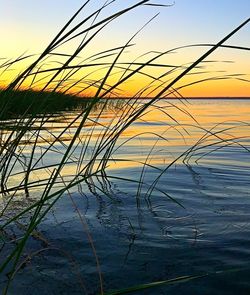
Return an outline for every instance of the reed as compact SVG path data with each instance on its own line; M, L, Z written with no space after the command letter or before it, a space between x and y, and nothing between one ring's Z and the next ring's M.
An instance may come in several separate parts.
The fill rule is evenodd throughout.
M63 195L69 193L82 183L91 181L95 177L111 180L115 177L107 175L106 170L115 151L124 144L119 142L121 135L136 121L142 119L149 108L155 105L157 101L170 95L176 95L185 105L185 99L180 95L179 90L190 85L177 86L175 85L194 69L199 69L200 64L219 47L227 47L239 50L250 50L242 47L223 45L226 41L248 23L249 18L216 44L199 44L193 46L208 46L208 51L189 65L168 65L157 62L160 58L176 50L176 48L160 53L155 53L154 56L143 62L136 61L128 63L120 62L121 57L127 49L133 46L132 41L139 31L124 45L102 51L85 59L80 63L76 61L78 57L103 29L119 17L145 5L154 6L168 6L161 4L157 5L148 0L141 1L101 19L101 12L112 5L114 1L107 2L81 21L77 21L77 16L91 1L87 0L65 25L41 54L0 93L0 130L2 134L0 145L0 177L1 195L5 202L0 214L3 246L8 237L7 231L10 225L25 220L25 230L12 244L10 253L0 265L0 273L8 273L8 278L3 294L7 294L11 283L24 261L23 256L26 244L46 215ZM216 149L218 144L238 144L234 138L224 140L223 131L204 130L204 136L191 148L186 151L165 168L161 169L150 164L148 160L153 152L153 147L144 163L139 179L134 181L138 186L137 192L138 204L142 188L147 187L147 196L149 199L155 189L181 206L183 205L156 186L162 174L180 158L187 162L206 145L212 145ZM121 86L138 75L147 76L151 81L136 93L134 97L126 100L116 100L114 110L115 114L105 126L100 121L107 107L113 107L114 101L107 98L118 96ZM109 294L122 294L168 283L172 283L195 278L196 277L185 277L169 281L134 287L128 290L122 290ZM28 205L18 212L10 213L12 203L21 193L29 200ZM81 40L72 55L57 52L64 44L77 40L81 36ZM87 234L94 254L99 275L100 294L104 294L100 265L91 236ZM144 183L144 175L147 167L158 170L158 175L151 184ZM44 67L45 62L51 57L63 56L66 60L57 67ZM6 62L1 65L3 71L30 56L22 56L13 61ZM165 72L156 77L150 74L151 67L163 68ZM77 110L77 114L69 119L64 117L64 111ZM78 96L85 93L90 89L95 90L93 97L83 98ZM90 71L81 78L74 79L75 75L84 68ZM90 78L94 71L104 72L99 79ZM168 119L179 124L166 110L162 109ZM53 122L61 126L51 130L47 125ZM110 77L120 74L118 79L110 85ZM149 99L142 102L139 98L154 93ZM30 87L26 90L22 90L23 86L28 80ZM41 91L33 91L42 82ZM181 110L185 115L192 116L185 110ZM156 135L156 137L166 140L162 135ZM211 138L216 139L211 143L207 143ZM133 181L120 177L122 181ZM220 79L221 75L210 79ZM38 197L32 198L34 191ZM223 78L234 78L229 75ZM169 102L168 106L176 107ZM71 173L66 172L69 166Z

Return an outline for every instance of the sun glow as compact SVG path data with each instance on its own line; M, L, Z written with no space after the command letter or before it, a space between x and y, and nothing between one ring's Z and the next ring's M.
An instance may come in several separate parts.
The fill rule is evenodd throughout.
M39 63L22 83L20 88L44 89L46 84L46 90L55 90L70 93L91 96L95 94L99 86L103 86L103 93L112 88L111 96L132 96L136 94L142 96L154 96L165 87L187 67L207 50L210 46L188 47L171 51L158 58L153 58L173 48L193 44L215 43L243 20L245 15L244 8L245 2L239 3L242 7L242 12L237 18L236 24L232 24L232 20L228 20L229 25L222 28L220 34L207 24L207 27L199 22L202 14L202 7L197 6L196 9L201 9L194 15L194 25L186 29L182 22L175 23L182 14L184 10L188 8L185 0L182 7L174 7L161 11L161 15L151 23L131 41L126 49L122 50L127 41L138 29L150 19L156 10L141 9L142 13L138 18L122 17L120 21L116 20L95 36L96 31L68 40L80 30L68 35L67 42L57 47ZM0 65L2 70L0 80L1 88L8 86L13 80L39 56L64 24L67 17L66 8L59 6L62 14L53 18L53 6L48 13L48 21L43 23L39 10L35 10L35 15L31 15L26 11L21 14L28 4L38 8L39 4L33 2L22 6L18 3L4 6L5 13L1 21L8 30L4 30L2 36ZM235 97L250 96L249 72L250 64L248 50L221 48L207 60L179 81L174 87L183 95L189 97L226 96ZM247 36L249 32L249 26L232 39L233 44L248 48ZM90 35L94 34L90 41L68 65L64 70L63 65L77 49ZM113 13L123 6L118 3L113 11L108 6L107 13ZM175 95L172 88L162 95ZM97 8L97 3L87 9L87 13ZM101 85L106 73L110 73L108 79ZM169 18L172 29L167 24L166 14ZM132 76L124 82L120 83L125 76ZM138 9L130 15L138 17ZM202 35L202 30L206 30L207 39ZM205 28L198 28L195 23L197 17L197 23ZM212 4L206 9L213 10ZM53 76L54 81L47 84ZM39 8L44 12L45 6ZM10 63L17 58L18 62ZM109 72L110 66L114 68ZM120 47L116 50L108 50ZM215 23L220 20L214 19ZM59 74L55 75L60 68ZM190 14L195 13L189 10ZM129 5L134 1L129 1ZM25 56L30 56L26 60ZM115 65L111 64L116 61ZM141 67L144 62L145 66ZM133 71L137 72L132 75Z

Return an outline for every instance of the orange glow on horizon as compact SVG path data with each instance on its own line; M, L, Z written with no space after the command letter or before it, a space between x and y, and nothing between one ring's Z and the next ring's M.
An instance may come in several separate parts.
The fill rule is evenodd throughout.
M128 81L117 87L117 96L132 96L145 87L155 78L152 87L143 92L142 96L153 96L207 51L215 44L239 26L246 18L248 11L248 1L238 1L227 5L227 1L206 1L195 5L186 0L179 3L168 9L155 8L143 5L123 15L116 17L99 31L97 31L111 15L131 6L129 1L115 1L103 9L95 20L89 16L95 17L96 7L102 8L102 3L91 1L72 22L60 36L59 41L50 53L55 54L46 57L33 72L38 69L42 70L61 67L82 43L87 42L79 54L69 65L74 66L93 63L101 63L99 67L86 67L81 69L56 89L63 91L69 88L68 93L75 93L84 89L82 94L90 96L94 95L107 71L109 66L121 52L121 48L130 40L132 46L126 47L119 58L117 66L109 77L106 84L108 88L115 84L122 77L122 71L128 74L142 63L146 62L158 54L158 58L153 60L153 64L142 69ZM0 88L5 87L29 65L38 57L82 4L80 0L74 1L42 1L16 1L4 4L1 10L0 24L4 28L1 37L0 68ZM219 48L195 69L175 85L176 88L200 80L206 80L212 77L218 77L222 80L207 81L180 89L181 95L189 97L250 97L249 48L249 24L242 28L228 40L225 44L237 46L233 48ZM39 77L31 76L23 83L22 88L32 88L38 90L42 88L54 72L43 72ZM20 57L23 53L27 55L35 53L34 56L16 63L8 67L2 66L6 61ZM51 85L51 89L70 72L70 68L59 74ZM222 81L223 75L241 74ZM143 27L152 17L156 12L158 16L147 25ZM91 27L91 21L96 22L101 24L95 28ZM226 16L225 21L221 22L222 13ZM137 62L132 66L128 65L133 61ZM79 84L70 88L78 80ZM158 87L156 91L151 91L154 87ZM213 15L213 19L206 16Z
M187 75L178 82L175 87L184 97L250 97L250 83L248 83L249 77L245 72L244 63L241 61L235 64L214 64L213 68L206 65L208 69L204 68L204 72L199 73L199 69L192 70L191 75ZM67 81L60 86L58 90L64 90L76 81L80 81L84 77L83 81L70 89L67 93L72 94L77 93L85 88L87 89L80 94L84 96L91 96L95 95L97 88L93 86L88 87L88 83L95 85L94 81L100 81L106 74L108 70L108 66L98 69L98 72L95 67L83 68L72 77L72 82ZM152 77L159 77L170 69L163 67L149 67L142 70L130 79L118 87L117 95L121 97L126 97L133 96L152 82ZM24 69L28 67L37 56L22 60L8 67L6 71L2 71L0 79L0 88L6 88ZM22 84L21 89L29 89L40 90L55 72L49 72L50 76L48 78L48 73L43 73L39 74L39 78L36 77L35 83L32 85L34 75L31 76ZM164 77L165 82L162 87L158 87L156 91L150 91L162 83L156 79L149 89L140 96L147 96L151 97L155 95L173 79L181 73L183 69L179 69L171 74ZM118 82L123 73L130 74L126 67L121 61L122 69L118 63L118 69L114 69L107 81L108 88ZM167 59L162 61L156 61L155 63L163 64L185 64L186 61L191 59L185 52L186 55L171 56L171 63ZM48 64L42 65L41 69L44 70L56 67L61 67L60 63L66 62L64 58L54 56ZM243 73L242 75L225 77L231 73ZM199 53L195 53L191 60L195 60ZM199 84L194 82L199 80L205 80ZM220 71L220 65L226 71L224 72ZM129 68L136 69L137 65ZM214 77L214 80L206 80ZM1 61L2 65L6 60ZM128 56L125 61L129 61ZM60 79L60 74L56 80ZM100 85L100 82L96 84L96 86ZM226 77L225 80L220 78ZM222 58L221 54L218 58ZM174 97L174 94L169 95ZM210 67L212 69L210 74Z

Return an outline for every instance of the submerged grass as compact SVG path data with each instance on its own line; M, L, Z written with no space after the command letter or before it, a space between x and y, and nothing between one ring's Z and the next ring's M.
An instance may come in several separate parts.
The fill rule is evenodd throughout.
M142 120L150 107L159 108L155 104L158 100L174 94L185 104L186 102L178 90L184 87L175 85L193 70L198 69L201 63L218 48L223 46L226 41L248 23L250 19L245 21L216 44L202 44L198 46L209 46L208 51L189 65L169 65L157 63L160 58L176 50L172 49L162 53L155 53L154 57L142 62L120 63L120 58L131 44L136 34L124 45L102 51L75 64L77 58L102 30L114 20L127 13L142 6L168 6L152 3L148 0L139 1L100 20L101 12L117 1L109 1L79 22L73 24L79 14L92 1L88 0L77 11L37 59L14 79L5 90L0 91L0 130L1 134L0 149L1 196L5 200L0 214L1 224L2 246L5 250L8 237L7 230L11 224L25 220L25 231L12 241L8 256L1 262L0 272L8 275L3 294L7 294L11 284L22 262L26 244L46 215L63 195L69 193L83 182L90 183L95 187L92 180L95 177L110 180L115 177L105 174L115 150L125 144L118 141L122 134L137 120ZM157 187L157 183L166 170L181 159L187 162L205 146L213 146L216 150L218 145L239 144L236 138L224 138L223 134L229 130L216 131L212 130L204 130L204 136L194 145L162 169L150 164L150 158L155 148L153 146L142 166L142 171L137 181L120 177L120 180L138 183L138 188L135 194L139 202L141 191L146 187L146 198L150 198L155 189L180 205L176 200ZM114 108L114 115L106 125L101 119L110 103L107 98L118 95L119 87L137 75L144 75L151 79L150 83L136 93L134 97L122 102ZM176 283L194 277L186 277L167 281L140 286L110 294L122 294L168 283ZM70 55L55 51L68 42L74 41L81 36L81 39L75 51ZM52 56L64 56L67 60L59 66L43 69L43 63ZM12 205L21 193L31 202L18 212L11 212ZM93 80L91 70L80 79L72 79L81 69L93 69L104 71L100 79ZM148 166L159 171L158 176L149 184L143 181ZM167 119L175 123L178 133L180 127L186 131L166 109L161 109ZM99 278L100 293L104 294L101 271L97 254L95 255ZM4 62L1 66L3 71L27 57L22 56L13 61ZM91 89L95 89L95 94L90 100L76 96ZM152 67L163 68L164 72L155 78L147 70ZM95 254L95 248L84 219L79 215L82 223L88 235L92 250ZM65 118L62 111L77 110L79 112L71 118ZM149 93L155 93L152 97L142 103L139 98ZM120 77L110 85L109 78L118 72ZM53 130L47 127L52 122L62 124ZM43 82L42 91L33 92L38 83ZM21 87L30 80L30 89L23 91ZM192 115L169 102L168 107L176 107L186 115ZM80 87L73 95L66 95L76 87ZM159 139L168 140L164 135L156 135ZM243 50L250 50L234 46L228 47ZM105 190L101 189L107 196L111 197ZM216 78L230 78L234 76L229 76ZM66 171L71 166L70 174Z

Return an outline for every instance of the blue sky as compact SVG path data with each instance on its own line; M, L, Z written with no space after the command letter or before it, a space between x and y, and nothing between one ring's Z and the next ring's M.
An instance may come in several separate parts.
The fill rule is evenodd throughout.
M148 7L140 8L119 20L112 28L110 35L111 40L113 35L116 38L122 35L127 38L138 28L157 12L160 11L161 13L157 20L150 24L143 35L145 42L150 41L151 44L153 39L156 44L162 47L174 44L184 44L198 42L212 42L217 40L226 34L250 15L250 0L177 0L172 7L163 9ZM14 30L20 34L40 35L42 39L47 40L52 37L65 22L76 10L85 1L77 0L72 1L60 0L27 0L23 1L17 0L0 0L0 28L8 30L10 35L15 34ZM250 29L249 26L241 31L231 42L236 41L246 45L250 42ZM126 6L121 3L134 3L137 1L127 1L119 0L108 11L112 12ZM91 1L86 10L86 14L97 7L105 1ZM157 3L172 3L174 2L164 0ZM25 44L19 44L22 50L25 48ZM31 44L26 44L27 50Z

